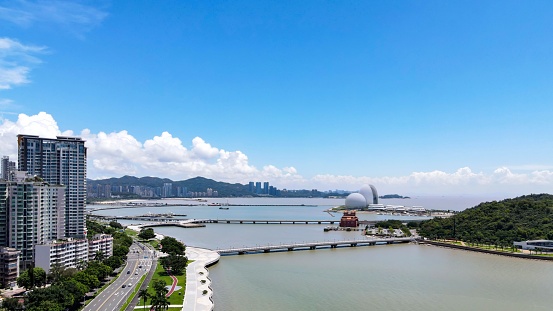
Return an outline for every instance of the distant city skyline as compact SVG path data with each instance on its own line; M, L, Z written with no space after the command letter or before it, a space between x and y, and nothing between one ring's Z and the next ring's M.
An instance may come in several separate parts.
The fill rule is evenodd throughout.
M553 77L552 3L544 0L521 4L516 1L463 2L417 1L326 2L322 1L280 2L237 1L232 3L172 2L155 3L104 1L96 2L0 1L0 155L17 159L17 134L83 137L88 149L88 177L94 179L127 175L163 177L180 180L198 176L229 182L265 181L281 189L355 190L366 184L374 184L381 192L408 195L474 195L497 194L508 196L553 191L553 127L550 122L553 112Z

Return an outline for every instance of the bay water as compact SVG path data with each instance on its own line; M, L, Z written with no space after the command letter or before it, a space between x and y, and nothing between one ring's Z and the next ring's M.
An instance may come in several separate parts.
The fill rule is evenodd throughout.
M216 310L486 310L551 310L553 305L553 263L504 257L436 247L411 244L401 244L351 248L326 249L227 256L222 256L220 261L209 269ZM208 224L205 228L186 229L175 227L156 227L155 232L175 237L188 245L212 249L285 243L361 239L365 238L357 231L339 231L323 232L326 225ZM276 199L238 199L241 203L229 199L229 204L250 204L253 206L231 206L227 211L212 206L148 207L94 212L103 215L139 215L149 212L155 213L168 212L187 214L187 218L241 219L289 219L310 220L339 219L339 214L333 216L323 211L329 207L343 204L343 200L319 199L282 200ZM413 199L387 204L428 206L434 204L434 208L463 210L479 203L463 199L444 199L437 197L434 201L412 204ZM360 214L361 219L381 219L392 217L387 215ZM318 206L268 206L293 203ZM120 223L127 224L138 222L129 220ZM226 200L218 199L223 204Z

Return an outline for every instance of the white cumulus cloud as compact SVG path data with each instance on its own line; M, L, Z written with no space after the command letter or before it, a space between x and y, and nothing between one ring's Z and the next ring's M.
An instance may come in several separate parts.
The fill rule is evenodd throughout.
M476 172L468 167L463 167L451 172L437 170L426 172L415 172L402 176L389 176L377 177L342 175L321 174L308 178L301 176L295 167L290 166L281 168L268 164L258 168L250 164L248 156L239 150L229 151L213 146L200 137L195 137L187 144L167 131L141 142L125 130L108 133L103 132L93 133L86 128L77 134L70 130L62 131L53 117L49 113L41 112L35 115L18 114L17 120L0 119L0 155L7 155L17 160L16 134L29 134L43 137L68 136L79 136L86 140L88 151L88 178L118 177L124 175L164 177L179 180L200 176L222 181L245 183L249 181L268 181L279 188L331 190L335 189L358 190L362 184L372 184L378 187L380 193L421 194L474 194L497 193L521 194L545 192L550 192L553 185L553 171L546 169L517 172L508 167L502 166L491 172Z
M0 90L10 89L14 86L30 83L29 74L32 65L40 62L40 60L33 55L38 53L42 53L46 51L45 47L30 45L26 45L14 39L3 37L5 38L0 38Z

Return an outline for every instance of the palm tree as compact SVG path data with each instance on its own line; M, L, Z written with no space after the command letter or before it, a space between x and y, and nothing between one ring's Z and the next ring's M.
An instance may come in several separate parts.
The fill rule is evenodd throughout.
M146 302L149 297L150 299L150 293L149 295L146 289L141 289L138 293L138 297L145 299L143 301L144 310L145 308Z
M151 298L152 309L156 311L165 310L167 310L169 306L169 300L164 295L162 296L157 295L152 297Z

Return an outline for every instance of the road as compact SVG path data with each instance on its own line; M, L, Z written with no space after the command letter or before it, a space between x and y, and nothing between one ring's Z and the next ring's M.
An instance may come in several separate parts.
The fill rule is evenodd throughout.
M141 277L151 269L152 265L152 258L154 255L153 251L140 243L133 243L130 248L130 252L127 256L127 262L119 277L115 280L85 307L82 311L110 311L119 310L133 291Z

